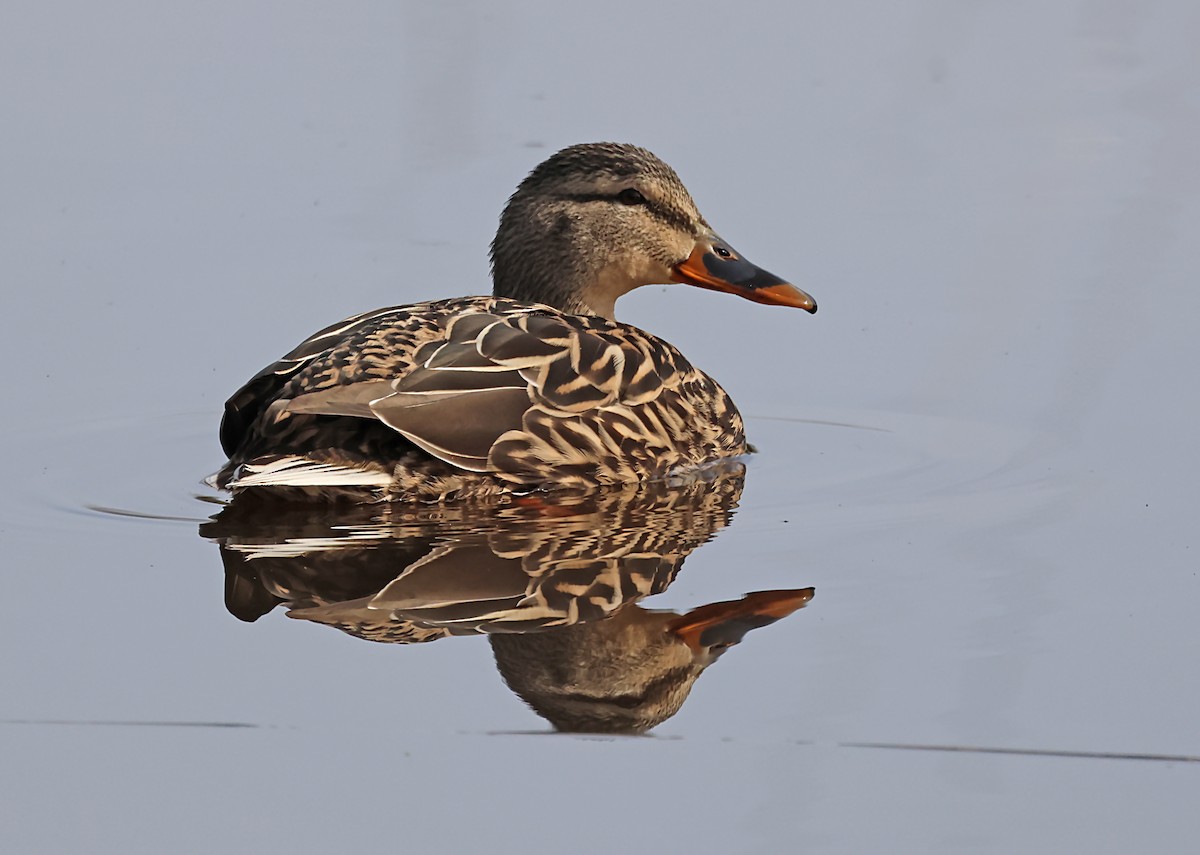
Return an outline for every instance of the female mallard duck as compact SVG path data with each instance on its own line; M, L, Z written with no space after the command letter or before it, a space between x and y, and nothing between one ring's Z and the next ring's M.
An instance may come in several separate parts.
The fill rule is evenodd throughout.
M254 377L227 401L219 437L230 461L212 479L217 487L330 495L349 493L396 500L475 498L555 486L585 487L649 479L747 451L741 416L723 389L670 344L613 318L616 298L643 284L679 282L736 294L758 302L817 310L812 297L743 259L710 228L674 171L650 152L631 145L601 143L570 146L536 167L509 198L491 252L495 296L449 299L372 311L324 328Z

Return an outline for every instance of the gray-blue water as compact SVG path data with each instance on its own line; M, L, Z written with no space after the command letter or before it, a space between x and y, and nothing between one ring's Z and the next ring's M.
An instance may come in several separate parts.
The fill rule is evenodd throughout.
M0 844L10 852L344 851L366 849L766 852L1192 852L1200 827L1200 678L1197 391L1200 248L1200 8L1185 0L1038 3L650 4L619 1L592 8L546 3L21 4L5 10L0 28L0 247L8 366L2 412L7 487L0 498L4 618L0 623ZM196 528L216 509L199 479L223 462L215 434L225 396L313 330L365 308L488 290L486 250L501 206L521 176L559 146L601 138L639 143L674 165L711 223L747 256L812 292L822 307L816 317L679 286L643 289L620 302L618 316L666 338L724 384L743 411L754 444L739 508L713 541L694 550L670 587L640 605L682 612L753 591L816 587L805 609L751 634L703 674L682 709L643 738L556 736L500 680L486 639L452 638L411 646L372 644L275 610L248 624L227 612L221 554Z

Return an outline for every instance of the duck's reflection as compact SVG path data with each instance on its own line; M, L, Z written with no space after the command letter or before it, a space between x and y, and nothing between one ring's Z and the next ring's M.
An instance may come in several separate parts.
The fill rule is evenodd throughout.
M792 614L812 598L813 588L757 592L735 600L705 605L683 614L642 608L637 601L667 589L687 556L728 524L743 487L744 467L729 463L672 483L655 483L583 496L549 495L508 506L302 505L261 502L246 492L200 530L219 544L226 574L226 606L233 615L251 622L283 603L290 617L322 623L367 640L392 643L426 642L454 635L487 634L499 669L510 688L559 730L581 732L642 732L675 715L702 671L750 630Z

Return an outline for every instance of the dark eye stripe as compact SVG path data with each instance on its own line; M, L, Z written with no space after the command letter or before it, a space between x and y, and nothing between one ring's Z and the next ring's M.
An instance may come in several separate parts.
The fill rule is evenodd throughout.
M617 197L613 193L577 193L559 194L559 198L580 202L596 202L600 201L607 202L612 202L617 201Z
M659 220L688 233L692 230L692 223L690 219L675 209L663 207L651 200L646 199L642 206ZM592 202L621 202L617 195L602 193L575 193L571 194L560 194L559 198L583 203Z

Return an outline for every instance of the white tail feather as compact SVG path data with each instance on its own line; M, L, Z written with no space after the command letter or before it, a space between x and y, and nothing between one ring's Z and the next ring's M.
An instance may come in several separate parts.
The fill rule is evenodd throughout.
M230 489L235 490L251 487L282 486L301 487L305 486L386 487L392 483L391 474L375 469L364 469L314 461L300 456L285 456L262 463L248 463L243 465L234 479L227 484Z

